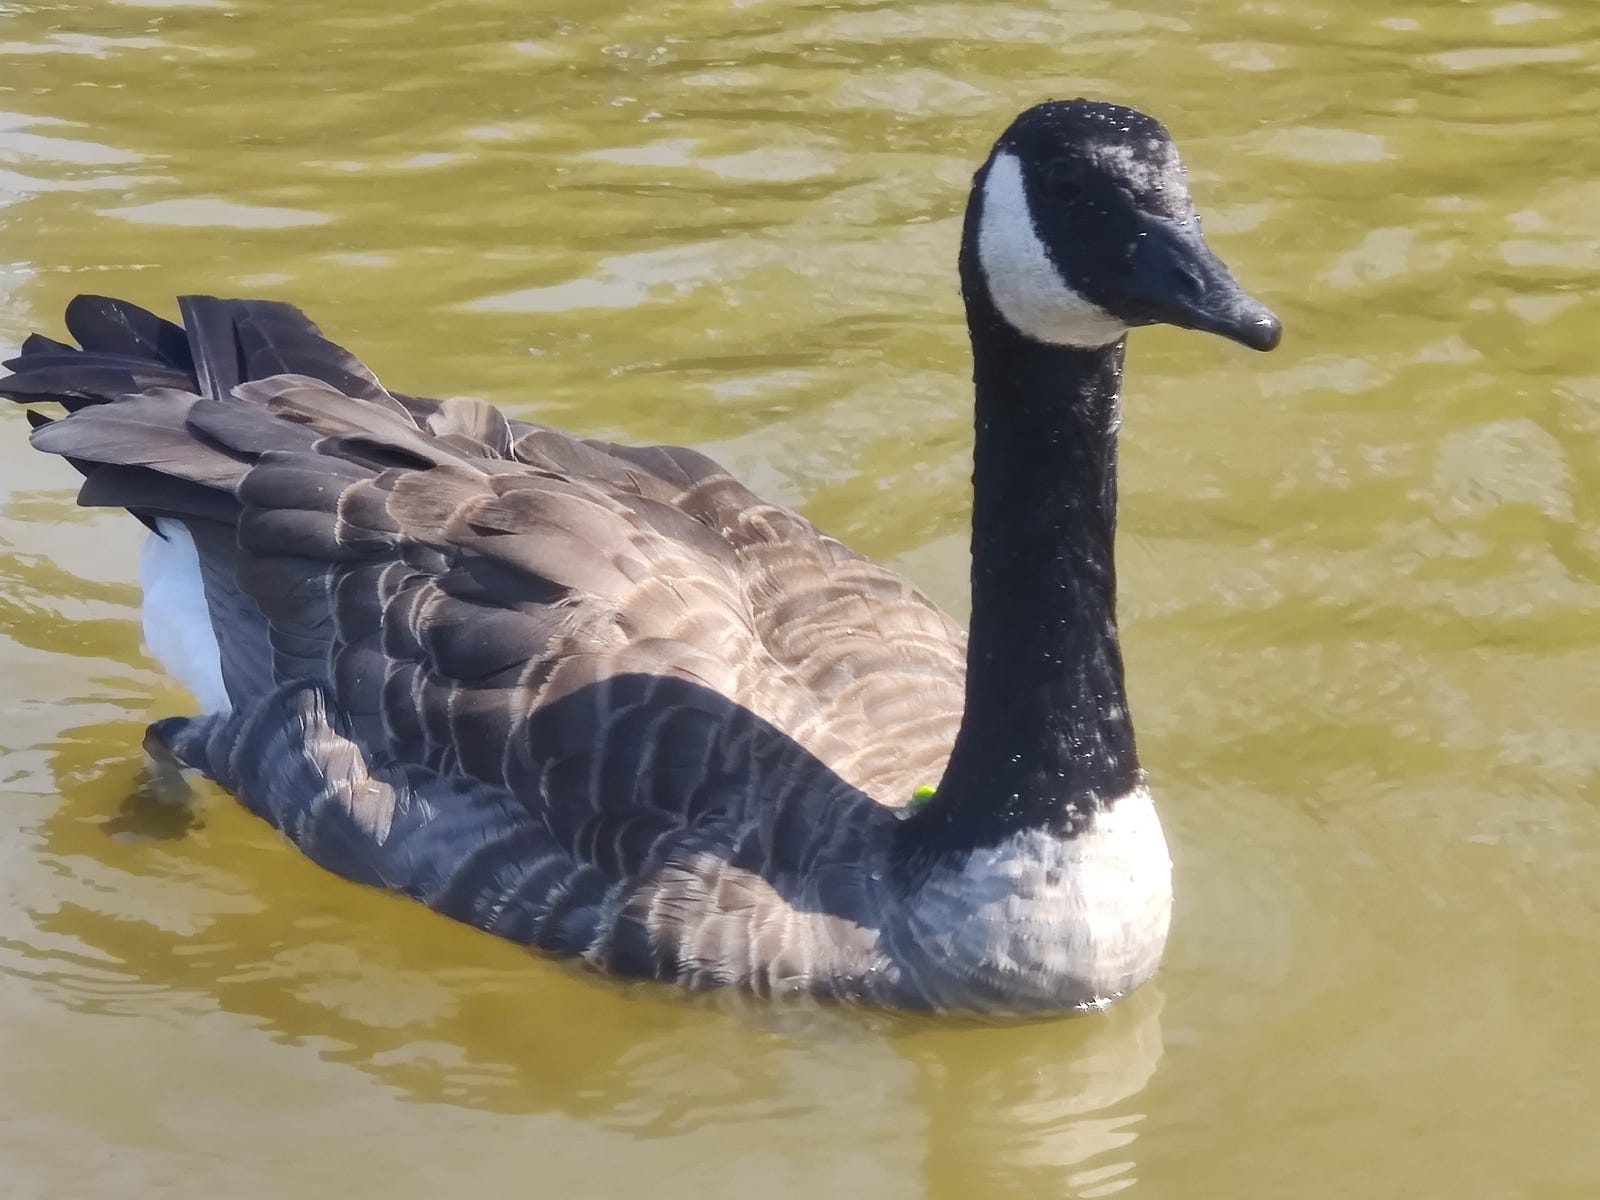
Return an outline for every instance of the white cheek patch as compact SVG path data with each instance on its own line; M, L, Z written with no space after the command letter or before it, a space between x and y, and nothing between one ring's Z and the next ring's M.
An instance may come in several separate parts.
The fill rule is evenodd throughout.
M984 183L978 237L978 259L989 293L1002 317L1018 331L1035 340L1049 344L1099 348L1125 336L1129 327L1082 296L1064 281L1038 235L1027 200L1020 161L1008 151L995 154Z

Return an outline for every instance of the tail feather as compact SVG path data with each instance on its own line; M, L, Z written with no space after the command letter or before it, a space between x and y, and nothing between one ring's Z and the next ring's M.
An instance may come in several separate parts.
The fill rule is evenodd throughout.
M412 406L391 397L364 363L323 336L316 325L288 303L181 296L182 326L123 300L83 294L67 305L66 325L79 347L39 334L29 335L0 383L0 395L25 404L57 402L71 419L53 420L29 410L35 447L62 456L86 477L79 498L84 505L124 507L153 530L160 518L237 524L239 508L232 491L264 451L308 449L319 436L386 429L388 440L412 448L426 444ZM302 386L289 386L286 375L299 376ZM426 412L432 403L412 402Z
M190 393L162 390L124 397L114 404L99 403L34 430L30 439L36 448L81 462L148 468L167 476L230 492L244 470L243 457L194 436L187 426L190 414L202 402Z
M37 333L32 333L23 341L20 352L23 356L38 355L52 352L79 353L77 348Z
M289 351L279 347L265 347L253 353L249 359L249 374L252 379L289 375L298 375L315 379L329 385L344 395L361 400L399 407L370 371L337 345L325 342L322 347L300 345ZM351 363L362 370L351 370Z
M69 415L53 420L29 409L33 445L65 458L85 476L78 498L83 505L125 508L155 533L145 551L146 639L178 677L187 681L208 709L225 710L228 696L256 695L272 684L274 653L267 624L238 582L241 481L264 454L309 452L323 437L368 439L374 462L433 463L444 453L432 446L410 406L390 396L367 367L324 336L308 318L287 304L196 296L181 297L182 326L126 302L83 295L68 305L66 323L79 348L38 334L28 337L0 385L0 394L26 404L60 402ZM336 455L326 465L335 472L342 468Z
M26 355L7 361L4 365L16 373L0 381L0 393L22 403L57 402L71 412L118 397L156 388L193 390L193 376L186 371L150 361L100 354L78 352L69 357L56 354L36 358Z
M78 503L85 507L123 507L143 518L169 517L222 523L231 527L238 517L239 506L230 494L214 488L161 474L148 468L106 464L75 463L86 476L78 494Z
M228 302L204 296L179 297L179 305L193 361L195 388L201 395L216 398L227 396L246 376L237 334L234 311Z
M136 359L154 358L159 363L189 371L193 366L189 340L183 328L129 302L88 294L75 297L67 306L65 320L68 330L86 351L97 354L121 355Z
M81 349L35 333L5 365L14 373L0 380L0 394L22 403L59 402L74 419L56 422L29 412L37 448L64 456L89 478L81 497L84 504L123 504L140 516L192 514L206 520L222 519L227 502L203 495L204 488L230 493L249 464L267 450L306 449L319 434L361 431L376 416L367 405L376 405L416 440L418 422L409 406L391 397L364 363L323 336L317 326L291 305L271 301L222 299L198 294L179 298L182 326L133 304L104 296L81 295L67 305L66 324ZM251 393L252 381L295 374L321 394L299 397L294 388L268 405L269 392ZM318 421L293 412L287 422L271 414L294 408L297 401L309 411L322 408Z
M292 373L318 379L354 397L392 404L388 394L368 367L343 348L325 338L318 327L294 306L280 302L251 300L221 300L203 295L180 298L198 382L205 394L220 398L244 381Z

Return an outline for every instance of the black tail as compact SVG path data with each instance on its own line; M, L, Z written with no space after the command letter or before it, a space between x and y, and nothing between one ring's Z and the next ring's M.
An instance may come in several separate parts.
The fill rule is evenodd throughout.
M0 380L0 394L23 403L58 402L69 411L152 389L169 388L221 399L240 383L282 374L297 374L319 379L353 397L374 399L386 394L372 373L347 351L324 338L317 326L290 304L256 300L225 300L204 296L180 297L182 327L126 301L81 294L68 304L64 323L79 345L75 347L35 333L24 342L19 355L3 364L15 374Z
M53 420L30 410L34 447L64 457L85 476L78 499L84 506L124 508L155 532L162 517L182 522L197 544L213 624L230 635L222 641L224 675L230 689L266 687L271 678L265 623L239 590L236 576L241 482L264 454L307 452L323 437L353 436L387 447L409 465L432 448L418 423L438 407L429 401L395 399L359 360L329 340L297 309L279 302L180 297L181 327L125 301L80 295L66 309L66 324L78 347L35 334L5 366L15 373L0 380L0 395L23 403L56 402L68 415Z
M295 307L279 302L192 296L180 297L181 327L126 301L83 294L67 305L65 323L77 347L37 334L29 336L17 357L2 364L14 373L0 380L0 395L21 403L59 403L68 413L120 403L95 415L92 452L83 443L89 428L71 428L30 409L36 447L62 455L87 478L78 498L84 505L125 507L152 528L155 516L167 515L229 521L236 510L230 492L250 456L223 444L202 444L184 427L195 400L225 402L239 385L275 376L296 375L324 382L346 397L374 402L412 416L432 410L431 402L392 398L367 367L331 341Z
M15 374L0 380L0 394L23 403L58 402L70 412L120 396L156 388L195 389L194 359L184 330L133 305L94 296L79 296L70 303L65 313L68 330L79 342L81 349L35 333L24 342L18 357L3 364Z

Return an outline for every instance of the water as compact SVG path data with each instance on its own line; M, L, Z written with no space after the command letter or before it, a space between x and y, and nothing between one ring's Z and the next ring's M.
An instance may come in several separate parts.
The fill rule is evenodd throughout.
M0 344L47 329L76 291L121 293L161 307L178 290L295 298L398 387L475 395L595 435L692 443L963 610L970 396L953 261L965 181L1010 115L1043 96L1091 93L1145 106L1176 131L1215 245L1289 329L1271 358L1171 330L1138 335L1130 355L1121 555L1131 697L1175 852L1179 903L1169 963L1154 985L1104 1016L1005 1028L670 994L603 983L318 872L216 792L191 815L141 786L141 727L185 703L139 651L131 523L73 510L67 472L23 447L21 414L5 416L0 534L0 1154L8 1197L507 1195L1273 1198L1590 1197L1598 1193L1600 762L1600 370L1592 353L1600 223L1595 144L1600 10L1576 3L936 3L439 3L59 0L0 7Z

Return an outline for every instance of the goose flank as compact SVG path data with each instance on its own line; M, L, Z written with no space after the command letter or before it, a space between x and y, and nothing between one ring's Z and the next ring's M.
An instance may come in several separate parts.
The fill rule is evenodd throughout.
M965 632L897 574L858 556L793 512L763 502L704 455L678 447L614 445L519 421L473 399L434 401L392 391L294 308L274 301L181 297L179 325L122 300L80 295L65 312L75 346L34 334L10 363L0 394L67 410L55 420L30 410L33 444L81 471L80 504L126 508L148 528L142 570L146 642L203 708L150 726L150 753L213 778L322 866L352 880L404 893L457 920L617 975L926 1009L1021 1014L1103 1006L1151 977L1164 951L1172 900L1169 855L1138 758L1115 617L1116 472L1125 336L1157 322L1214 333L1261 351L1277 345L1279 325L1205 245L1173 141L1158 122L1128 107L1081 100L1044 103L1018 116L975 176L958 261L975 365L972 621Z

